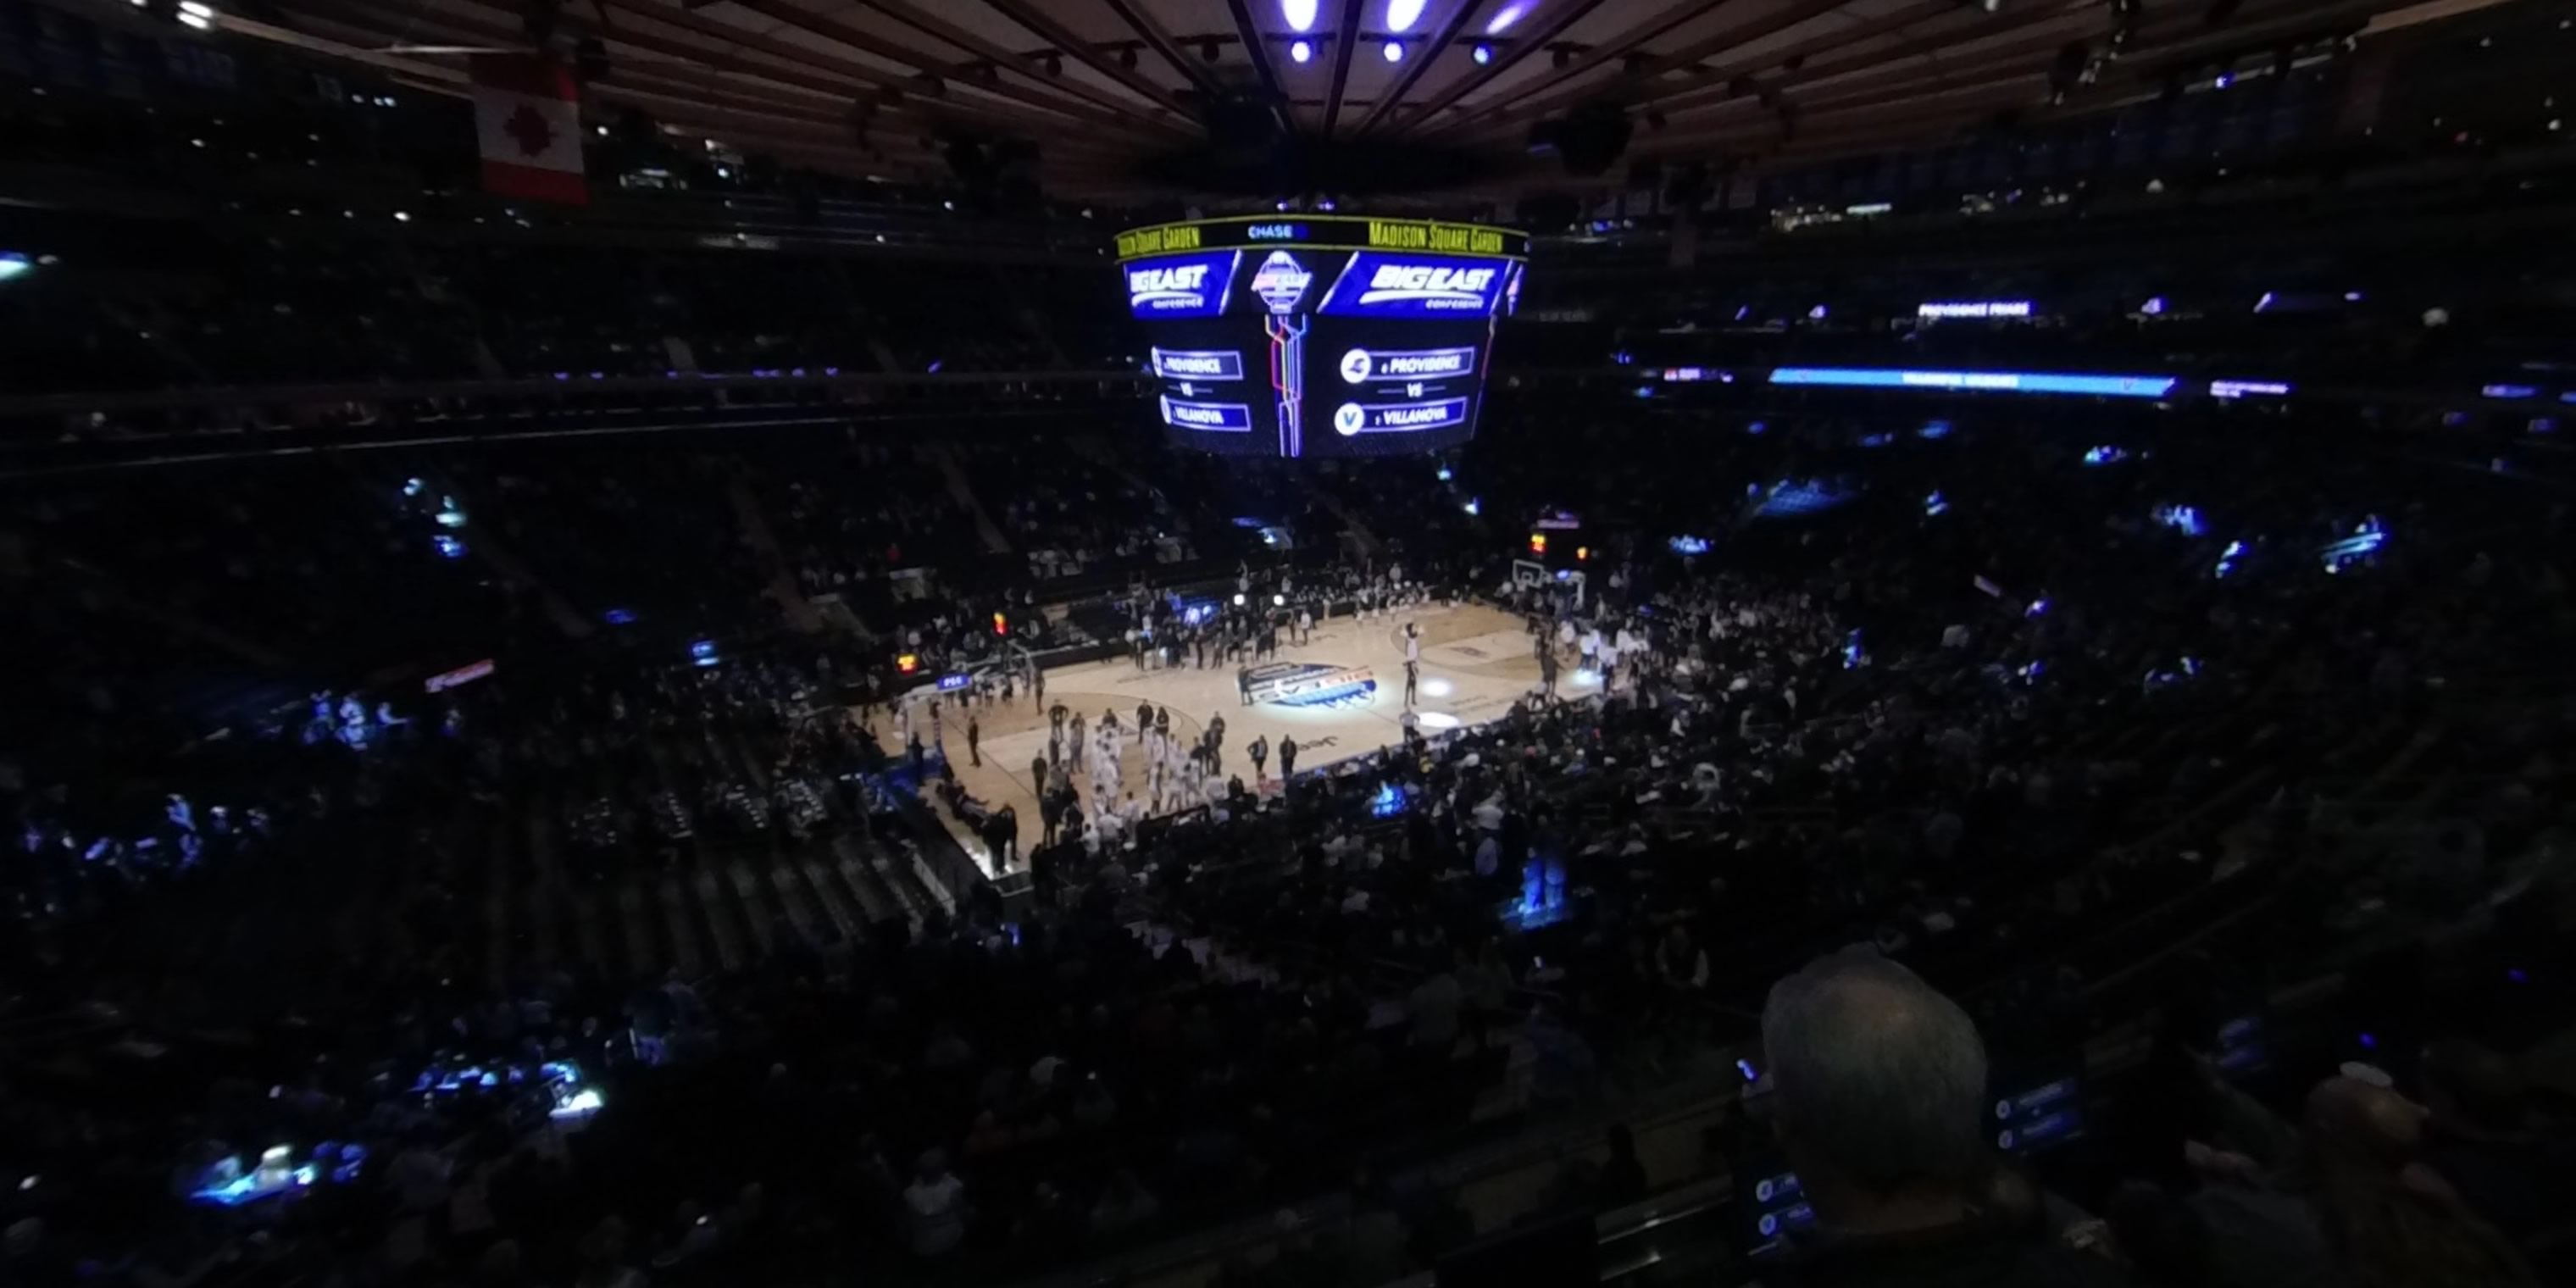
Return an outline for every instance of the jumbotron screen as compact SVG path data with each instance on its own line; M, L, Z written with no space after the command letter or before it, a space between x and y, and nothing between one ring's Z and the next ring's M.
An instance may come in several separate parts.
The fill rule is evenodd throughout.
M1141 228L1118 234L1117 253L1132 313L1145 325L1157 388L1156 413L1178 445L1216 453L1300 457L1388 455L1439 450L1473 437L1498 320L1516 310L1526 262L1526 235L1505 229L1449 222L1330 215L1211 219Z

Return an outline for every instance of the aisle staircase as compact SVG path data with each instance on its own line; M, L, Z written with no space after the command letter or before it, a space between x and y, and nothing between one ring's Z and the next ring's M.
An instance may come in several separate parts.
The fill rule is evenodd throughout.
M737 472L728 482L727 491L745 544L754 552L769 582L765 593L779 605L790 627L802 633L813 634L823 630L823 616L803 594L778 543L747 477Z
M1383 550L1383 544L1356 514L1328 489L1318 487L1310 490L1317 502L1341 522L1346 535L1356 542L1363 554L1375 559Z
M548 619L567 637L576 640L585 639L595 633L597 627L552 586L541 580L500 538L496 525L475 528L467 543L469 550L480 558L508 583L531 592Z
M973 519L987 554L1008 555L1014 551L1002 530L994 523L974 492L961 467L944 447L933 445L920 448L925 459L941 472L950 495Z

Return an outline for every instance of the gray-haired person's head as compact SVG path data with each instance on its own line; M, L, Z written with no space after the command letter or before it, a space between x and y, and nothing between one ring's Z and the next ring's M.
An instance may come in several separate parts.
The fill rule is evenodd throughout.
M1760 1021L1780 1132L1802 1174L1827 1169L1848 1185L1880 1196L1919 1187L1955 1188L1968 1184L1985 1165L1982 1113L1987 1092L1987 1062L1981 1039L1966 1012L1903 966L1862 947L1822 957L1773 985Z

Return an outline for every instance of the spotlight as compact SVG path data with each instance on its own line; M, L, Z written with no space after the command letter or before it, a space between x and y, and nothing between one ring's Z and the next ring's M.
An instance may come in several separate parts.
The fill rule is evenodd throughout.
M1292 31L1303 33L1311 31L1317 19L1319 8L1319 0L1281 0L1280 8L1284 19Z
M1391 64L1401 62L1406 53L1404 43L1398 40L1388 39L1382 47L1382 55L1385 61Z
M1139 58L1138 51L1134 46L1129 46L1120 50L1119 58L1122 68L1132 70L1137 67Z
M1478 66L1490 65L1494 55L1494 48L1490 43L1478 42L1471 47L1471 59Z
M1201 42L1200 52L1204 61L1212 64L1219 60L1220 43L1214 39L1208 39Z
M1428 0L1388 0L1385 15L1387 30L1400 33L1409 31L1420 18Z
M1312 43L1307 40L1299 39L1291 42L1289 46L1289 55L1293 63L1302 65L1310 62L1314 52Z
M1048 76L1053 77L1061 76L1063 72L1063 63L1060 55L1053 53L1049 53L1044 58L1042 62L1043 69Z
M1524 0L1516 0L1507 4L1490 19L1485 29L1487 35L1498 35L1516 23L1532 6Z
M1552 64L1555 69L1563 69L1569 66L1572 60L1573 52L1569 46L1559 45L1553 48Z

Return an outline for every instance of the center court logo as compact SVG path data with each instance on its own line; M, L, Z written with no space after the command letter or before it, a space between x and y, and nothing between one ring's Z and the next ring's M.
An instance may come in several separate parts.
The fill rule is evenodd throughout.
M1314 275L1287 252L1273 251L1262 263L1251 280L1250 289L1264 300L1273 315L1283 315L1293 311L1313 281Z
M1374 698L1377 685L1370 668L1351 668L1319 663L1274 663L1250 668L1243 676L1245 694L1255 703L1272 703L1304 709L1367 706Z

